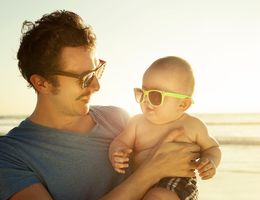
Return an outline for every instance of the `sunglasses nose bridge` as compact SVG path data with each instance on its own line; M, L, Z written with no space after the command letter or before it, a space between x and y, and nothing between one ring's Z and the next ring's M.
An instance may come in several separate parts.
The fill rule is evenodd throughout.
M143 91L143 98L141 103L147 103L151 104L149 97L149 91Z

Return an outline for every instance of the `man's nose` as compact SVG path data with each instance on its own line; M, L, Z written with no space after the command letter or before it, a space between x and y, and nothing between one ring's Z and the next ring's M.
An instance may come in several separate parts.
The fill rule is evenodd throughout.
M93 90L93 92L98 91L100 89L100 85L98 80L94 74L93 78L90 83L88 87L90 90Z

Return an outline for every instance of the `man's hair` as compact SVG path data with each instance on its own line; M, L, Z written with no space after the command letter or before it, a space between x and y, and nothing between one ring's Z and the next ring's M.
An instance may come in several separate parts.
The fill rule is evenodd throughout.
M34 74L40 75L44 77L52 83L57 85L56 79L50 76L52 71L59 69L59 58L61 51L64 47L75 47L84 46L90 49L95 48L96 44L96 37L91 27L85 24L80 16L70 11L59 10L49 14L43 15L42 18L34 22L26 21L23 23L22 30L22 35L19 49L17 55L19 69L22 75L27 81L29 83L29 87L31 87L30 77Z

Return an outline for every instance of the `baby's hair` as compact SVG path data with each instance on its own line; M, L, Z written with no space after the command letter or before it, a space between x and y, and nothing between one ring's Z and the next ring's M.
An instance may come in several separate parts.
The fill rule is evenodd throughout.
M154 69L165 70L163 69L167 70L169 69L176 72L182 73L183 77L183 83L185 83L184 85L186 86L184 90L185 90L186 95L190 95L191 96L193 94L195 82L193 72L191 67L189 63L185 60L179 57L173 56L166 56L168 57L163 57L158 59L152 63L148 70Z

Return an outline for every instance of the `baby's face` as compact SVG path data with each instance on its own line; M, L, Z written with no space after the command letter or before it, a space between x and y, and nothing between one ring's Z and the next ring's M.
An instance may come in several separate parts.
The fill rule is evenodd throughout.
M174 72L169 70L160 70L160 68L156 68L158 69L147 70L143 77L143 81L142 85L143 89L148 90L159 90L167 92L174 92L183 94L183 88L182 73L178 72ZM144 114L148 120L152 122L157 124L161 124L169 122L175 120L178 116L184 112L180 106L183 100L173 97L165 96L164 99L163 104L158 107L151 105L147 99L141 104L141 108Z

